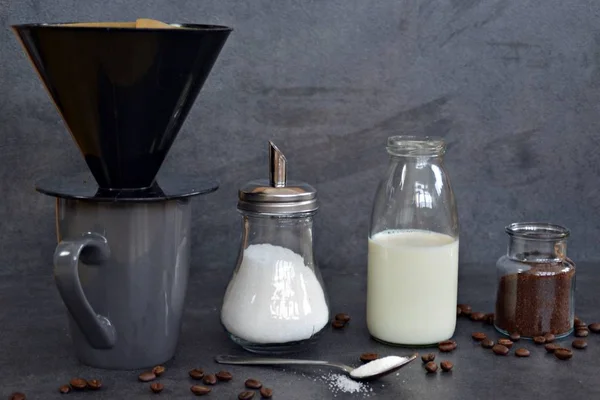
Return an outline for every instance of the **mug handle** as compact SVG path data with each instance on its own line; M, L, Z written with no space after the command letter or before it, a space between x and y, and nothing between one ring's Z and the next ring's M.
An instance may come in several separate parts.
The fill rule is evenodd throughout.
M114 327L106 317L96 314L85 295L79 278L78 267L80 259L87 264L100 265L110 257L110 249L105 237L96 233L87 233L78 239L61 241L57 246L54 255L54 277L60 295L68 310L89 344L96 349L110 349L116 344L116 332Z

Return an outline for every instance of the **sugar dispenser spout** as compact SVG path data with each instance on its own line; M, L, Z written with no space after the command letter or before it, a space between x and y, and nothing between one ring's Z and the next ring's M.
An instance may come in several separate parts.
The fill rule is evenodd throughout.
M275 187L286 187L286 165L287 161L285 156L273 142L269 140L269 168L270 186Z

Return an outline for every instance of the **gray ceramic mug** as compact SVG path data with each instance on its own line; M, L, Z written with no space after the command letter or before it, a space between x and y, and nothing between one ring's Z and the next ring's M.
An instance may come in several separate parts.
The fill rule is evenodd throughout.
M69 312L70 331L77 356L83 364L99 368L128 370L146 368L169 361L174 354L179 336L188 278L190 251L190 234L191 204L188 198L145 202L108 202L58 198L56 208L58 243L54 257L54 276L60 294Z

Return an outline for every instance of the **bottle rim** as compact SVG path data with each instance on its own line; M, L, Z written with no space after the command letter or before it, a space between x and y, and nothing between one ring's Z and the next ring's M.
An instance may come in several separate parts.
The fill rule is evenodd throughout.
M446 144L443 138L432 136L414 136L399 135L388 137L386 148L389 154L404 156L440 156L444 154L446 149Z
M533 222L516 222L518 223L513 223L505 227L505 232L511 236L532 240L556 240L565 239L570 236L570 230L563 226L551 223Z

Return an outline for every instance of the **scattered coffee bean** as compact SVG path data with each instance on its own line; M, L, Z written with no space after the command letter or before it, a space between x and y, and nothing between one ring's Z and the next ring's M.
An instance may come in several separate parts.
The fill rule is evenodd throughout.
M379 358L379 355L376 353L364 353L360 355L360 361L361 361L365 363L375 360Z
M458 306L461 310L461 314L469 317L472 312L472 308L470 305L466 304L458 304Z
M350 317L347 313L339 313L334 316L335 320L341 321L345 323L347 323L349 322L351 318Z
M495 354L498 355L506 356L509 352L509 350L505 345L495 344L492 349Z
M530 355L530 351L524 348L520 348L515 351L515 355L518 357L529 357Z
M87 387L91 390L97 390L101 389L102 385L102 383L101 381L96 379L92 379L87 381Z
M481 312L473 312L472 314L471 312L470 319L473 321L479 322L484 320L486 316L486 314Z
M589 334L589 330L587 329L577 329L574 335L577 337L587 337Z
M429 362L424 366L428 373L434 373L436 372L438 368L436 363L432 361L430 362Z
M573 352L569 349L563 348L559 348L554 351L554 354L558 359L563 360L567 360L573 357Z
M508 349L512 348L513 344L513 342L509 339L505 338L501 338L497 340L497 344L502 345L508 348Z
M207 385L214 385L217 383L217 379L215 375L216 374L207 374L202 378L202 382Z
M232 380L232 375L230 372L226 371L222 370L224 371L220 371L215 375L218 380L226 382Z
M9 399L12 400L26 400L26 395L20 392L15 392L13 393L12 393Z
M511 341L515 342L520 340L521 336L518 332L514 332L510 334L509 337Z
M239 394L238 397L239 400L248 400L253 398L255 394L255 392L251 391L244 391Z
M273 394L273 390L270 388L262 387L259 392L262 398L269 399L271 398Z
M166 370L164 366L160 365L153 367L152 371L157 377L161 376L165 371Z
M490 314L486 314L484 322L489 325L493 325L494 323L495 316L494 313L488 313Z
M587 346L587 341L583 339L576 339L572 342L572 346L573 348L581 350L586 348Z
M189 373L188 373L191 378L196 380L200 380L204 377L204 373L203 369L197 368L190 370Z
M247 388L254 389L259 389L262 387L262 383L259 381L255 379L248 379L245 381L245 385Z
M457 317L461 315L462 313L462 311L460 307L458 305L457 308Z
M481 345L483 348L490 349L494 347L495 343L493 340L489 339L486 339L481 342Z
M600 323L591 323L588 327L591 332L596 333L600 333Z
M87 386L87 381L81 378L72 378L69 383L73 390L84 390Z
M59 392L63 394L66 394L70 392L71 391L71 387L68 385L63 385L59 387Z
M449 361L442 361L440 364L441 369L445 372L448 372L452 370L453 366L453 364Z
M435 354L433 353L430 353L423 355L421 358L423 362L424 363L425 363L436 360L435 359Z
M151 371L147 371L142 373L138 376L138 379L142 382L149 382L155 379L156 379L156 375Z
M203 386L197 385L193 385L195 386L191 386L190 390L191 390L194 395L199 396L205 395L211 392L211 388Z
M334 320L332 323L332 327L335 329L341 329L345 327L346 323L342 321L338 320Z
M473 333L472 334L472 338L477 341L482 341L486 339L487 337L485 333L481 332L475 332Z
M535 336L533 339L534 343L537 344L545 344L546 342L546 338L543 336Z
M587 327L587 324L583 321L581 319L575 318L574 322L574 326L576 329L579 328L583 328Z
M439 351L444 352L450 352L457 348L457 344L455 341L451 340L445 340L447 341L440 342L438 346Z
M150 388L153 393L159 393L163 391L164 390L164 386L162 383L158 382L155 382L150 385Z
M555 341L556 338L554 334L550 333L546 333L544 336L546 343L550 343Z
M545 348L548 353L555 353L553 352L560 348L560 345L559 345L555 343L550 343L545 345Z

